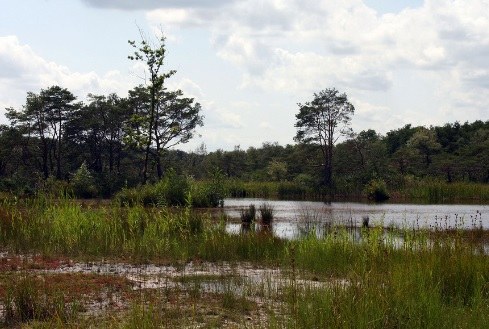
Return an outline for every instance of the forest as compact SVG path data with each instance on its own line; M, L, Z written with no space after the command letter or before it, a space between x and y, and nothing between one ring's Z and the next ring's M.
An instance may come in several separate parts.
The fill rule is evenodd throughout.
M85 187L80 196L108 198L123 188L157 182L168 170L199 180L209 180L218 170L225 180L248 182L286 182L308 190L323 191L321 146L314 143L299 143L282 146L275 142L264 142L261 147L242 148L237 144L233 150L219 150L208 152L204 143L193 152L185 152L171 147L191 139L195 128L203 123L199 104L192 99L184 97L181 91L172 92L164 91L163 103L171 104L165 114L158 117L159 126L154 124L152 142L147 143L149 132L143 121L150 107L150 87L139 86L130 91L125 99L116 95L88 95L86 103L79 102L70 91L59 86L53 86L36 93L28 91L25 105L20 109L8 108L6 116L10 123L0 127L0 190L21 195L32 194L48 185L71 189L81 178ZM489 121L461 122L429 127L406 125L382 135L371 129L350 134L334 145L332 189L335 195L351 196L360 194L372 180L384 181L390 190L395 191L410 183L423 181L489 183Z
M339 197L368 197L379 201L398 196L407 189L412 191L421 185L440 184L442 191L449 184L464 183L464 191L489 182L489 121L457 122L431 127L407 125L389 131L384 135L370 129L354 133L350 126L355 110L345 94L331 88L315 93L312 101L300 104L296 118L297 135L293 138L296 143L283 146L274 141L265 141L262 146L243 149L238 144L231 150L217 150L208 152L205 143L192 152L180 151L177 147L193 138L198 127L204 124L201 105L192 98L187 98L181 90L168 90L165 82L177 71L164 71L165 55L165 38L161 37L156 44L143 38L140 42L128 41L134 52L128 56L129 60L142 62L147 71L145 84L134 87L125 98L115 94L102 95L88 94L85 101L79 101L70 90L56 85L37 91L28 91L24 105L20 108L6 108L8 124L0 125L0 191L21 195L56 192L83 198L110 198L119 191L157 183L175 177L191 185L189 180L204 182L213 181L215 186L226 186L218 195L304 198ZM468 198L489 199L489 190L485 184L483 197L478 193L469 193Z

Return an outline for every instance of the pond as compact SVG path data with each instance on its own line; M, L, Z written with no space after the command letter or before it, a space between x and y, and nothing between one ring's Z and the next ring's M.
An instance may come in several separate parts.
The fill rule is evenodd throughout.
M270 229L276 236L286 238L295 238L308 230L313 229L321 231L323 226L342 225L352 227L361 227L363 218L368 216L370 225L389 227L411 228L415 229L424 228L450 229L455 228L489 228L489 205L437 204L428 205L424 204L367 203L349 202L333 202L329 203L308 201L293 201L258 199L248 199L224 199L224 211L230 220L227 226L227 231L231 233L237 233L242 230L240 215L241 210L253 204L258 208L262 204L266 203L272 206L274 210L274 222ZM257 209L257 218L259 214Z

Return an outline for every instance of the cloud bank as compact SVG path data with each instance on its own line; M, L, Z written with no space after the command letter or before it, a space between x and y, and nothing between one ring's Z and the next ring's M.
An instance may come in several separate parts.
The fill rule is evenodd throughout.
M10 95L7 99L3 96L3 104L19 105L19 100L24 99L27 91L37 92L42 88L46 88L53 85L59 85L70 90L79 97L83 98L89 93L95 93L106 94L111 93L126 94L128 89L132 88L131 82L128 78L117 71L109 71L102 76L94 72L79 72L73 71L66 67L45 59L40 56L29 46L21 43L16 36L7 36L5 37L0 37L0 93L3 95Z
M311 93L327 86L334 86L358 93L377 92L387 92L394 87L404 71L409 70L424 78L434 81L440 105L448 111L460 106L468 106L479 112L489 106L488 100L489 78L489 3L484 0L462 1L426 0L421 7L404 10L396 14L381 15L358 0L347 0L339 2L321 2L309 0L244 0L216 9L199 7L161 8L150 11L147 16L150 23L183 28L208 28L212 34L212 43L219 57L243 69L242 87L253 87L290 93Z
M105 8L125 10L145 10L162 8L174 8L207 7L207 8L211 7L215 8L221 5L230 3L230 0L81 0L88 5L97 8Z

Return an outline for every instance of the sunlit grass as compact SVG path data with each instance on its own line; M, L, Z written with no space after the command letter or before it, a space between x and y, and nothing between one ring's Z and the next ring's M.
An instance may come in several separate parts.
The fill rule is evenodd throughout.
M187 207L175 209L166 208L122 207L114 205L87 207L70 200L39 199L3 203L0 214L0 247L10 253L44 255L33 265L26 264L23 271L28 274L34 268L51 268L38 263L62 256L88 260L115 259L131 263L164 263L181 264L207 262L235 267L238 271L231 273L191 274L172 280L177 285L158 290L142 290L129 296L122 306L124 311L117 316L107 313L102 322L109 327L137 327L140 322L150 327L186 327L204 323L211 327L222 326L228 318L238 327L290 328L435 328L446 327L483 328L489 319L489 258L484 252L489 237L481 228L441 230L372 227L360 229L331 225L323 237L312 233L295 240L286 240L275 237L269 232L238 234L227 233L223 222L204 213L198 213ZM72 305L45 293L46 276L41 281L28 276L14 285L3 285L2 304L11 306L10 322L40 321L49 327L57 322L67 327L76 326ZM243 263L250 267L276 269L258 280L241 276L239 270ZM12 260L0 267L4 274L20 267ZM79 322L88 327L94 325L89 316ZM59 295L66 295L67 286L58 286ZM204 288L210 284L216 289L211 292ZM262 318L252 318L259 309ZM34 308L39 309L42 316L35 315ZM28 311L23 315L22 307Z

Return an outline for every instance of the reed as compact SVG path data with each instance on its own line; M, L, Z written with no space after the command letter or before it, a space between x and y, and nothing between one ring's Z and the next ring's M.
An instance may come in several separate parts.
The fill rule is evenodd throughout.
M4 312L4 323L9 326L27 322L34 320L41 321L53 321L61 323L66 323L75 318L78 311L76 302L69 305L65 302L63 294L59 291L50 291L44 287L41 281L28 276L17 277L13 282L8 282L5 293Z
M403 199L414 200L419 200L432 203L469 201L485 203L489 201L489 185L487 184L462 182L446 183L447 182L428 180L408 184L400 192L400 194Z
M242 209L240 213L241 222L245 224L250 224L255 221L256 215L256 208L254 204L252 204L247 207L249 208Z
M210 294L198 280L181 280L187 286L182 292L171 288L157 292L141 291L134 303L119 317L106 316L106 327L137 327L138 323L151 327L195 326L202 322L219 327L225 324L224 318L234 318L237 327L251 327L239 318L242 311L253 316L258 306L252 300L258 300L267 321L253 323L253 327L278 328L398 328L402 327L425 328L443 327L484 328L489 320L489 257L481 251L487 242L486 234L478 228L467 230L460 227L445 231L425 229L384 228L377 226L357 230L332 224L323 237L312 233L293 241L276 238L271 234L227 234L222 222L214 220L208 215L196 213L189 207L176 209L168 208L120 207L113 205L86 207L70 200L39 199L4 202L0 212L0 247L11 252L57 255L95 259L115 257L131 262L166 262L184 264L190 261L230 264L238 268L243 265L279 269L260 281L244 279L229 284L229 276L216 276L212 279L223 286ZM36 320L43 322L60 321L69 328L71 319L71 308L56 298L49 299L39 284L28 279L6 289L8 293L0 298L12 323ZM223 317L211 320L206 317L207 311ZM88 320L87 327L95 325Z
M163 179L153 184L144 185L134 188L125 188L115 195L114 199L116 204L123 206L131 206L140 205L145 206L168 207L166 206L180 207L188 205L198 208L218 207L223 205L224 191L223 182L218 178L211 180L197 182L189 177L177 174L173 171L169 171ZM191 194L191 199L188 198Z
M264 203L259 206L259 208L261 223L264 225L269 225L271 224L274 217L274 209L272 205L268 203Z

